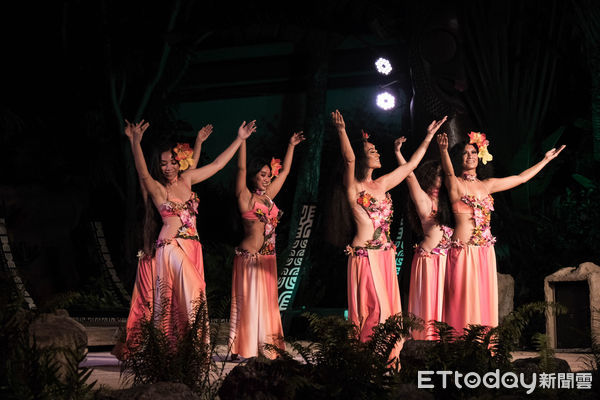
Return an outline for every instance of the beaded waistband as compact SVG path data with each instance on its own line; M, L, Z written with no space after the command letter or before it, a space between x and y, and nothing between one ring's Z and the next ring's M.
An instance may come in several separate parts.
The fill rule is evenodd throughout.
M368 250L386 250L395 249L395 245L391 242L386 242L380 244L376 246L355 246L347 245L344 251L345 254L348 255L366 257L368 256Z
M174 237L169 239L158 239L155 243L155 248L159 248L171 243L176 239L180 239L195 240L199 242L200 242L200 238L196 235L186 235L178 234Z
M235 255L244 257L248 258L253 257L255 257L259 255L273 255L277 254L273 251L265 251L254 253L252 253L245 249L238 247L236 247L234 251L235 251Z

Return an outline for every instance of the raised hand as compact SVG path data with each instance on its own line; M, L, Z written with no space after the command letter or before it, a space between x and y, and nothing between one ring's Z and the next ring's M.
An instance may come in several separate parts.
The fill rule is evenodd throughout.
M332 119L332 121L336 129L340 130L345 129L345 123L343 118L339 110L335 110L337 111L331 113Z
M256 131L256 126L255 124L256 120L254 120L246 124L246 121L243 121L238 130L238 138L245 140L254 132Z
M149 127L149 123L144 120L134 124L131 123L127 120L125 120L126 125L125 128L125 134L131 141L139 143L141 142L143 134L148 127Z
M566 145L562 145L558 150L555 148L553 148L547 152L545 154L544 158L546 161L550 161L557 157L560 152L566 147Z
M196 141L197 140L201 143L203 142L209 137L213 130L213 128L212 124L208 124L200 129L198 132Z
M395 138L394 145L394 149L395 153L399 153L401 152L401 148L404 142L406 142L407 139L403 136L396 139Z
M289 144L293 146L295 146L306 139L303 134L303 131L299 131L301 132L294 133L290 139Z
M448 137L446 133L442 133L437 135L437 139L438 145L440 152L449 150L448 149Z
M431 122L427 129L427 135L431 135L432 136L436 133L443 123L447 120L447 116L445 116L440 120L438 121L434 120Z

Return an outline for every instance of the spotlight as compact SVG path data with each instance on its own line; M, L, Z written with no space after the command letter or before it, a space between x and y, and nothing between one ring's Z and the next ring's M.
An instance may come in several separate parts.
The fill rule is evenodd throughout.
M378 72L385 75L389 75L392 70L392 67L390 61L384 58L380 58L376 60L375 65Z
M377 97L376 102L377 106L385 110L389 110L395 107L395 97L388 92L384 92L377 95Z

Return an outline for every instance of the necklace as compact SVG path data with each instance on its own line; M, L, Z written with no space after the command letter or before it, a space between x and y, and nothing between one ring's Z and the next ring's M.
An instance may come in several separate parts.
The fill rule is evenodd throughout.
M179 178L178 176L176 177L171 181L167 182L168 183L164 186L171 187L177 184L178 182L178 178Z
M261 195L261 196L266 194L266 191L264 190L259 189L255 189L254 192L255 194L260 195Z
M476 174L473 174L463 173L462 178L467 181L472 182L473 182L477 180L477 178Z

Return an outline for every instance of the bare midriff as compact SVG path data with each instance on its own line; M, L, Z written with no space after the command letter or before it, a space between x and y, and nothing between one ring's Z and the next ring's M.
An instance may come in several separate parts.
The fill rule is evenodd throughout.
M424 239L419 245L424 251L430 252L438 246L443 237L443 231L439 225L428 224L430 225L427 227L423 225Z
M457 240L463 243L468 243L475 228L475 224L473 220L473 213L454 213L455 222L456 226L454 230L453 240Z
M261 248L264 242L265 237L264 236L265 224L259 220L253 220L243 219L244 234L244 238L240 243L239 247L251 253L257 253Z
M167 217L163 217L162 222L163 220L163 225L159 234L158 240L165 240L174 238L177 234L179 229L182 225L181 219L177 216L171 216Z

